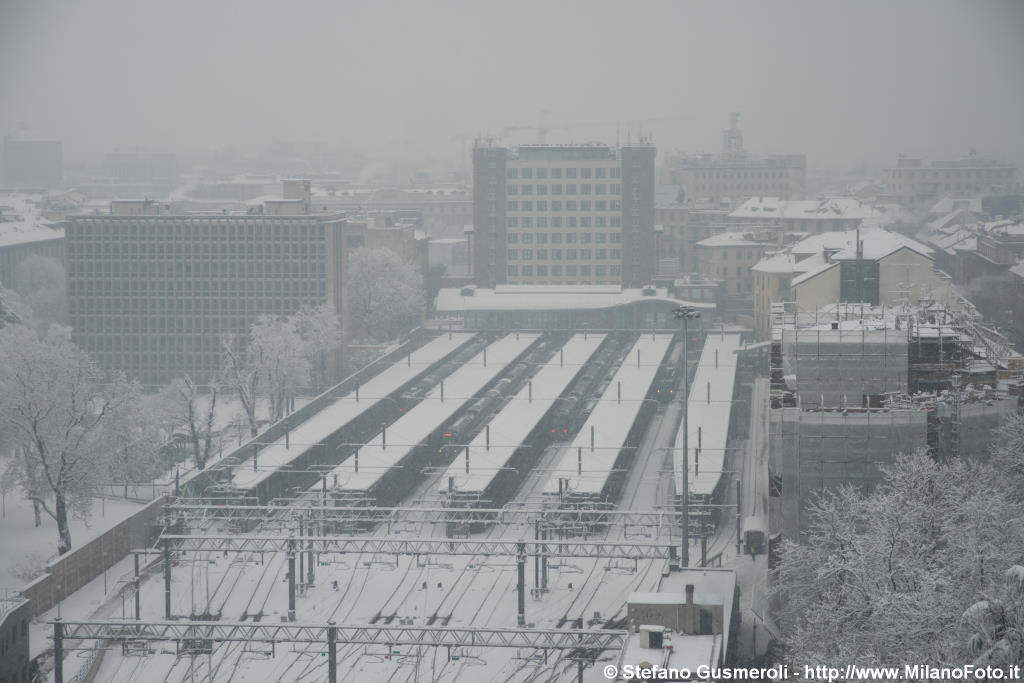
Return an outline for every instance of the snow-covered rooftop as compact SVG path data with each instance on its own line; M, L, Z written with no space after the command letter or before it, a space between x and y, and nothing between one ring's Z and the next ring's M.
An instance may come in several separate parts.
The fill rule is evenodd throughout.
M728 214L732 218L784 219L791 220L837 220L866 219L878 216L877 210L853 197L833 197L811 200L787 200L776 197L752 197Z
M433 364L469 341L474 335L465 333L455 333L451 335L443 334L414 351L405 359L394 364L373 377L360 387L358 402L354 392L339 398L292 430L288 438L291 448L286 448L284 436L263 448L258 455L258 472L244 465L237 467L233 479L234 485L246 489L254 487L271 475L279 467L286 466L327 437L374 406L386 397L430 368ZM244 462L251 463L251 457Z
M577 494L600 495L652 383L671 344L672 335L666 334L653 335L644 333L633 345L577 435L562 456L544 489L545 494L557 495L559 490L558 479L567 479L569 491ZM591 449L591 429L594 433L594 450Z
M341 490L367 492L378 482L389 469L399 464L411 450L428 439L432 431L449 419L489 382L531 345L540 336L536 334L506 335L494 342L444 379L444 400L441 400L441 386L435 387L429 395L387 428L387 445L383 440L383 433L379 434L360 449L359 470L355 472L355 459L351 456L330 473L337 478L337 488Z
M709 332L694 377L687 402L688 420L687 434L689 455L687 459L690 493L701 495L711 495L720 480L724 464L732 404L737 358L734 351L740 347L740 334L729 332ZM673 451L676 491L682 491L683 431L681 426Z
M604 340L605 334L575 334L545 365L531 380L533 386L525 385L518 393L490 422L490 449L486 448L486 434L484 430L469 444L470 456L468 473L466 469L465 455L461 452L440 482L441 491L447 491L449 479L453 481L455 490L461 492L483 492L538 423L551 408Z
M597 309L626 305L639 301L662 301L680 305L686 302L669 297L666 289L657 288L654 295L644 295L644 289L624 289L617 285L498 285L495 289L476 288L473 295L463 296L460 288L444 288L439 291L436 308L438 312L447 314L471 311L506 310L564 310ZM692 303L697 308L715 308L711 304Z
M24 194L12 194L8 195L0 195L0 247L64 238L64 231L43 218L40 214L38 202L43 198Z
M696 242L698 246L713 247L746 246L762 246L767 242L774 242L776 239L758 240L755 235L748 230L742 230L738 231L720 233Z

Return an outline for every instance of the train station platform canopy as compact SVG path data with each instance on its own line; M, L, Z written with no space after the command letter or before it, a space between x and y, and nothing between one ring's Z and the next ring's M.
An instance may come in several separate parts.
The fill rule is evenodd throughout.
M446 288L439 291L436 308L437 316L462 319L467 330L522 329L546 329L641 330L678 328L671 311L684 304L705 310L714 310L714 305L685 301L669 296L666 289L653 287L625 288L618 285L498 285L493 288L481 288L471 285L461 288Z

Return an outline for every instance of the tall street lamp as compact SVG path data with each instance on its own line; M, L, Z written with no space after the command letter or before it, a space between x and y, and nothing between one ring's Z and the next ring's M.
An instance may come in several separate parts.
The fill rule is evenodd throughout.
M688 321L701 317L699 312L694 306L680 306L674 310L675 317L682 321L683 333L682 359L683 363L683 439L682 450L683 454L682 471L682 536L681 563L683 567L689 567L689 488L688 465L688 358L687 354L688 334Z

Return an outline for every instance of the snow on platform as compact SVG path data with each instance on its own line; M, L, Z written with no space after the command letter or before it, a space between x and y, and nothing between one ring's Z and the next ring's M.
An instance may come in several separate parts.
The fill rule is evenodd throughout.
M544 494L557 494L559 490L558 479L568 480L568 491L580 494L600 495L650 388L671 344L673 334L642 334L629 352L576 437L562 456L544 490ZM591 449L591 428L594 432L594 450ZM582 447L582 469L579 465L579 454ZM621 385L621 402L618 392Z
M721 477L730 422L737 359L736 350L740 348L740 334L710 332L707 336L687 400L688 422L688 461L689 489L692 494L711 496ZM676 492L682 491L683 426L680 426L673 453ZM700 443L699 463L695 454ZM708 392L708 383L710 383L710 398Z
M532 379L532 402L530 398L531 387L527 384L490 422L490 450L486 449L486 432L482 430L469 445L470 457L470 471L466 473L465 456L462 452L448 469L440 485L442 492L448 492L448 481L453 479L455 491L478 493L485 491L493 479L540 421L548 412L605 339L605 334L575 334L562 348Z
M358 402L354 392L341 397L291 431L289 439L292 448L286 448L284 436L259 451L259 471L254 472L244 467L235 468L234 485L246 489L253 488L279 468L287 465L318 443L377 404L402 386L428 370L434 364L472 339L473 335L466 333L453 333L452 335L444 334L413 351L407 362L400 360L360 386Z
M441 402L441 385L435 387L427 397L386 429L387 444L382 443L382 434L378 434L371 442L359 449L359 472L355 471L355 459L350 457L330 473L338 478L336 488L351 491L369 491L389 469L397 464L416 446L427 440L433 430L450 418L478 392L530 346L541 335L535 334L520 334L507 336L491 344L450 375L444 381L445 400ZM483 361L486 353L486 366Z

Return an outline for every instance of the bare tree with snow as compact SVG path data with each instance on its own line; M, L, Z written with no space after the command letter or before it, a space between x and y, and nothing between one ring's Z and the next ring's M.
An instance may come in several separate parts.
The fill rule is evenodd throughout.
M0 332L0 356L6 360L0 367L0 422L25 451L22 463L15 462L15 472L27 494L55 519L58 529L58 552L65 553L72 548L69 521L70 514L87 515L91 499L107 470L107 463L112 445L108 426L118 413L137 400L139 389L119 375L105 376L88 356L63 336L51 335L42 340L24 325L13 325Z
M350 337L357 340L378 342L392 339L415 326L423 314L425 306L425 287L422 275L414 265L405 263L391 250L384 248L361 248L353 251L349 256L347 282L348 322L350 326Z
M251 438L258 434L258 423L256 413L258 394L262 377L261 373L262 367L251 354L241 351L234 335L226 335L221 340L224 356L223 380L225 385L238 399L248 424Z
M825 494L810 510L811 527L802 544L784 542L775 575L780 621L785 631L786 649L793 662L814 665L838 661L874 665L900 666L904 661L928 661L940 665L962 664L979 655L967 649L972 627L960 617L981 596L994 594L1006 568L1018 563L1024 542L1024 528L1013 520L1024 519L1024 507L1016 493L1022 482L987 464L963 460L939 464L923 453L901 456L885 470L885 481L869 494L849 487Z
M174 381L163 392L176 426L184 427L196 467L200 470L204 469L211 455L218 445L215 421L218 402L221 392L221 386L218 378L211 378L205 392L187 375Z
M289 399L294 396L300 383L308 376L309 364L305 357L304 344L298 332L295 319L263 315L251 327L248 353L253 362L260 368L261 388L269 400L271 421L275 421L284 417Z
M342 342L342 332L340 320L331 307L325 304L316 307L304 306L292 317L297 332L302 341L303 355L309 366L310 386L317 394L328 382L328 355L339 348Z

